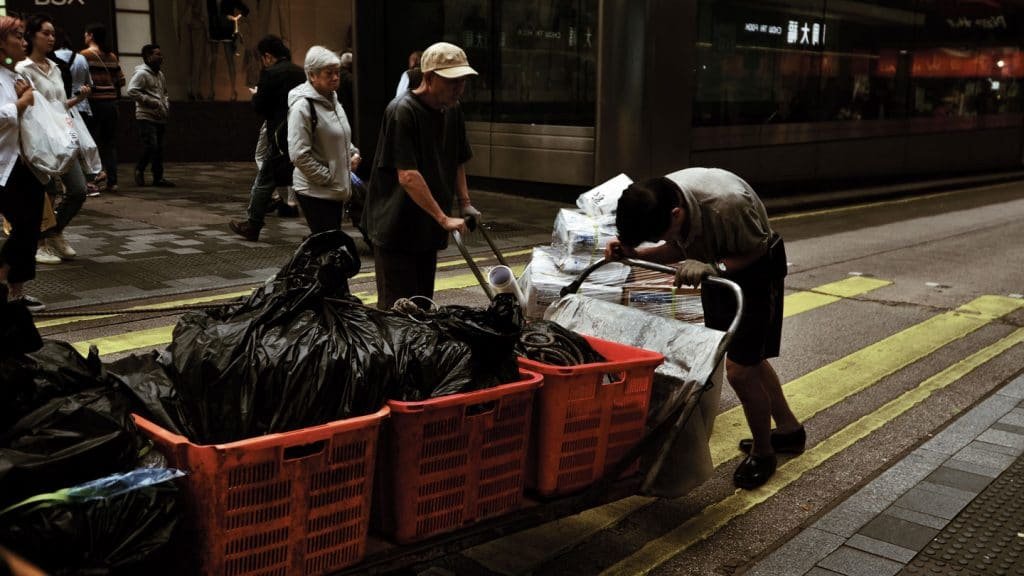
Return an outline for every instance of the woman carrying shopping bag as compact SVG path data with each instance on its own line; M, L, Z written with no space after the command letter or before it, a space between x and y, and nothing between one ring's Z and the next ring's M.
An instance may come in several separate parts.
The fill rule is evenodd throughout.
M30 80L35 88L37 105L44 105L39 99L45 99L51 104L56 104L64 114L79 114L74 109L77 104L88 97L91 88L83 85L78 95L74 95L69 99L66 94L64 82L57 64L46 56L54 50L56 36L54 24L49 16L40 14L32 17L27 23L25 37L30 55L16 66L16 70ZM77 254L65 238L63 232L82 206L89 188L89 182L103 179L102 166L92 163L83 170L84 155L79 154L77 160L56 178L52 178L47 187L47 192L52 200L58 196L58 187L63 186L63 199L59 203L54 201L56 220L56 226L44 232L36 254L36 262L47 264L59 264L61 260L74 258ZM67 116L67 120L74 126L74 118Z
M23 23L15 17L0 17L0 211L11 224L11 233L0 251L0 298L6 291L8 301L22 303L31 311L41 311L46 308L41 302L25 293L24 284L35 277L35 254L39 233L44 194L40 182L21 159L20 125L21 115L34 103L34 93L29 83L14 71L14 64L26 56Z

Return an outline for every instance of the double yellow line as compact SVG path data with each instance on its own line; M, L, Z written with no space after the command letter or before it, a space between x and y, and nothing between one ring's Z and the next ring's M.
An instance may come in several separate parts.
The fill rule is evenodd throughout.
M794 380L785 386L786 395L798 417L804 420L945 346L1024 306L1023 300L985 295L954 310L929 319ZM653 502L653 498L634 496L469 549L464 554L492 570L504 574L522 574L568 550ZM844 437L842 432L780 468L780 473L766 486L756 492L741 492L710 507L670 533L647 544L639 551L609 569L608 574L645 573L705 537L787 485L799 476L852 444L835 440ZM885 283L871 278L853 277L840 282L787 296L784 313L788 317L834 302L833 297L852 297ZM716 466L736 456L736 446L739 439L748 434L741 408L737 406L718 415L710 444L711 455ZM905 411L935 390L936 381L948 382L940 375L923 383L914 396L905 395L847 428L858 431L858 439L885 424L894 410ZM1020 342L1020 334L1016 334L959 363L944 374L958 374Z

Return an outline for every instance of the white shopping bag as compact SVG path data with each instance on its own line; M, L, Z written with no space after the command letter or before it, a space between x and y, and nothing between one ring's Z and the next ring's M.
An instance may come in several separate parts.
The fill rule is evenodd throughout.
M26 109L21 118L20 131L23 157L36 172L51 176L56 176L67 172L76 158L79 148L79 137L73 126L73 121L62 105L53 103L41 97L36 97L33 105Z
M73 119L73 126L77 134L79 142L79 146L85 168L87 174L97 174L103 170L102 162L99 152L98 147L90 133L81 112L77 110L68 110L68 115Z

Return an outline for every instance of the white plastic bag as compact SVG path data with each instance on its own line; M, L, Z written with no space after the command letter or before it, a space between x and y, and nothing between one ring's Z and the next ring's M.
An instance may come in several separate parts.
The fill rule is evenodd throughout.
M103 171L102 163L97 144L88 129L81 112L78 110L68 110L68 115L73 119L73 126L78 137L80 150L87 174L97 174Z
M595 217L614 215L617 210L618 201L622 193L633 181L623 173L580 195L576 201L578 207L590 216Z
M557 261L560 269L564 272L576 274L603 257L605 246L618 235L613 216L592 217L579 211L568 209L560 209L555 221L552 236L552 245L558 252Z
M67 172L76 159L76 155L79 150L79 137L73 126L73 121L61 104L55 104L42 97L36 97L34 103L22 115L20 125L22 152L25 159L36 172L51 176L57 176Z

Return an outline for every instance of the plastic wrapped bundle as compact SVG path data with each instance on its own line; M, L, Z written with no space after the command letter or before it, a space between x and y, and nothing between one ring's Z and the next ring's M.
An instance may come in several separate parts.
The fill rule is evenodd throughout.
M556 249L558 267L561 271L569 273L579 273L587 267L602 258L605 246L617 237L614 215L594 218L578 211L567 209L561 209L556 217L552 234L552 247Z
M532 260L519 279L520 287L526 302L524 309L527 318L534 319L541 318L549 305L559 298L561 289L574 281L577 275L564 272L556 265L556 249L548 247L538 247L533 249ZM613 263L602 267L589 277L589 281L582 286L580 292L591 297L611 302L620 302L623 294L621 284L628 278L630 271L629 267L621 264Z

